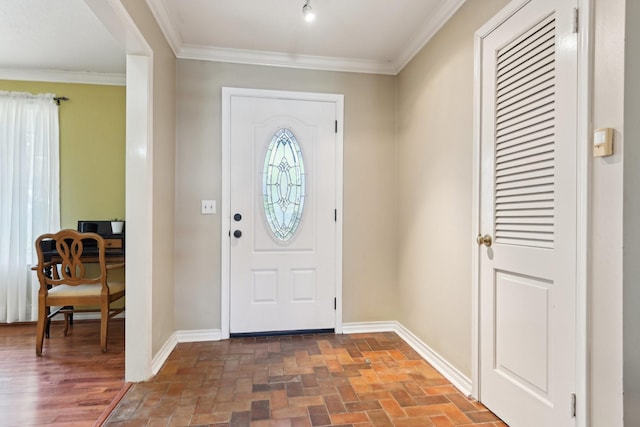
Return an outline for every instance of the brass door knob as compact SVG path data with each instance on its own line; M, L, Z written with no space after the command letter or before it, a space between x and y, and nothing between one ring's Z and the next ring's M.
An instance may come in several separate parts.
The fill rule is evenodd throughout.
M483 245L483 244L488 247L490 247L492 244L492 238L491 236L487 234L483 236L479 234L476 239L477 244L479 245Z

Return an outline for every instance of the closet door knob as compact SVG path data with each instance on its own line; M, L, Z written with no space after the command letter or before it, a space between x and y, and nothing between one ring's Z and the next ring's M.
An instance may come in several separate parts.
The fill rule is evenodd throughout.
M479 234L476 239L477 244L480 245L484 245L488 247L491 247L492 243L492 237L489 235L488 234L483 236Z

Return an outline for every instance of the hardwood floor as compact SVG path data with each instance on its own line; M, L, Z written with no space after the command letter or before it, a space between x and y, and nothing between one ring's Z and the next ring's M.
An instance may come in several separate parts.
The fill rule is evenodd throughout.
M464 396L394 333L342 335L327 334L233 339L214 342L182 343L177 345L158 374L149 381L134 384L107 420L105 427L198 426L229 427L304 427L327 426L354 427L507 427L497 417L480 404Z
M114 400L122 396L128 387L124 382L124 319L113 319L110 323L108 342L109 351L103 354L100 349L99 321L75 321L71 335L63 337L63 323L54 321L51 328L51 339L45 339L42 358L35 355L35 325L0 325L0 427L45 426L93 426L106 418Z

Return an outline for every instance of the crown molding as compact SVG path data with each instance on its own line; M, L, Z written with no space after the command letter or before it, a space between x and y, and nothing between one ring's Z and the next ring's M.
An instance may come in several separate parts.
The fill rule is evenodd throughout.
M179 51L176 56L181 59L189 59L257 65L298 68L331 71L384 74L397 74L390 63L383 63L376 61L330 57L291 54L276 52L245 50L184 45Z
M4 68L0 68L0 79L5 80L32 81L66 83L89 84L103 85L122 86L126 85L126 74L66 71L54 70L22 69Z
M168 43L176 56L179 57L178 54L184 43L179 33L178 29L174 26L169 13L163 0L146 0L147 4L158 24Z
M273 52L237 49L185 44L176 27L163 0L145 0L177 58L208 61L297 68L331 71L366 73L374 74L397 75L409 62L429 41L462 5L467 0L445 0L412 41L394 60L387 62L359 59L290 54L282 52Z
M424 26L414 39L398 57L393 66L397 74L414 58L431 39L448 21L458 10L464 4L466 0L447 0L442 2L440 7L434 14L429 21L426 22Z

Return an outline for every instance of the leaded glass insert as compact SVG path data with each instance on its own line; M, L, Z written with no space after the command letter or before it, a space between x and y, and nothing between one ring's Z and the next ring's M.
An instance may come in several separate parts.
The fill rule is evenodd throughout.
M279 241L286 242L294 236L302 218L305 195L305 177L304 164L300 146L296 138L289 129L279 129L274 135L270 143L265 157L263 177L263 199L266 218L272 232Z

